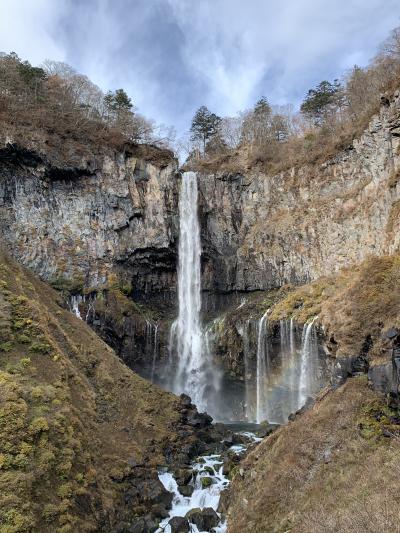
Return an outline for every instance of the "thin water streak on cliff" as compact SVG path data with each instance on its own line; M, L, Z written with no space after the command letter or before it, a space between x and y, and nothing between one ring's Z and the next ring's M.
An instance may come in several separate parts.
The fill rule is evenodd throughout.
M301 408L305 403L308 397L313 392L314 384L314 364L318 349L315 329L314 324L316 317L303 327L301 355L301 361L298 394L298 408Z
M243 330L243 346L244 368L245 396L245 417L248 421L250 417L251 404L250 381L251 376L250 367L250 333L251 321L250 319L245 322Z
M267 318L268 310L261 318L258 325L257 356L256 379L256 420L258 424L267 418L266 391L266 382L270 370L269 357L269 351L267 341Z
M153 354L151 371L151 375L150 379L151 383L154 383L155 371L156 367L156 363L158 352L158 323L155 323L154 326L153 348Z

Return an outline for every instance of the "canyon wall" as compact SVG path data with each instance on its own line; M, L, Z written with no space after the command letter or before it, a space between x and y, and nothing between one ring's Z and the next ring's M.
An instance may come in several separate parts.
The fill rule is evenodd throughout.
M178 188L176 176L177 163L170 153L147 146L147 154L140 156L133 150L96 154L89 160L77 161L73 167L52 164L43 154L8 143L0 152L0 234L15 257L46 280L60 286L96 288L109 283L111 274L132 286L133 294L167 292L174 291L175 281Z
M289 282L298 283L306 282L362 260L367 256L394 253L399 247L400 177L400 100L398 92L391 101L384 100L379 114L372 119L368 130L345 151L320 166L305 166L270 176L251 170L244 174L199 174L200 210L203 252L203 290L213 293L264 290ZM46 279L62 278L79 280L87 287L100 287L112 272L132 283L133 294L150 296L156 292L176 293L176 242L178 230L178 203L179 177L176 160L153 148L151 159L128 151L98 154L67 168L50 164L43 155L9 144L0 151L0 233L18 260Z
M0 150L0 236L16 259L58 288L64 288L75 294L92 291L106 297L101 305L98 301L90 323L132 368L151 376L155 352L165 355L170 321L175 317L179 180L178 163L169 152L148 146L128 146L120 151L109 150L82 156L74 148L72 161L67 164L54 159L44 143L22 146L8 139ZM391 101L383 100L380 113L371 120L368 130L346 150L322 165L307 165L272 176L251 169L245 173L199 174L199 207L202 243L203 308L211 317L242 298L243 292L264 291L289 283L300 284L337 271L343 267L359 263L370 255L392 254L399 250L400 178L400 98L398 92ZM235 373L239 346L226 366ZM156 350L153 339L156 323L160 323ZM136 307L132 299L147 308Z
M303 283L334 272L345 266L358 263L369 255L391 254L399 249L400 177L400 98L397 92L391 102L383 101L380 114L372 119L368 130L346 150L321 166L306 166L271 176L252 171L245 174L233 174L219 173L199 176L204 250L204 289L223 292L263 290L289 283Z

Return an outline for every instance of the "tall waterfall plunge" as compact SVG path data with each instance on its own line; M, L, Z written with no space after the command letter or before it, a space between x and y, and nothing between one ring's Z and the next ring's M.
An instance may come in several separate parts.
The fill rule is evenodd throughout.
M198 218L198 200L197 175L193 172L185 172L182 177L179 205L180 224L179 243L178 288L179 313L178 317L171 327L170 342L170 352L171 356L175 355L177 359L177 367L172 389L177 393L187 393L200 410L206 410L212 414L216 412L216 397L218 386L218 374L212 364L212 360L205 341L201 325L200 313L201 309L201 253L200 230Z

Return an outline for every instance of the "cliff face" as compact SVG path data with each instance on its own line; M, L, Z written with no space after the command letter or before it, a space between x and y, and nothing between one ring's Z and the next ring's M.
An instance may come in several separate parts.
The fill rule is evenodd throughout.
M347 150L320 167L309 165L270 177L252 170L245 174L199 174L200 205L203 251L203 289L212 292L249 291L274 288L288 282L297 283L306 282L362 260L367 256L389 254L399 250L400 174L400 99L398 93L392 101L382 106L380 114L372 120L368 131ZM105 283L111 271L132 284L133 294L141 296L162 292L170 296L175 292L176 248L178 209L177 162L170 157L150 157L130 152L98 154L89 159L82 159L67 168L48 161L41 155L9 145L0 152L0 232L18 259L46 279L66 278L93 288Z
M383 105L379 116L374 117L367 131L346 151L319 167L307 166L270 176L249 171L246 175L221 174L199 175L200 186L205 269L204 289L222 291L270 289L288 282L303 283L334 272L347 265L358 263L370 254L376 255L391 254L399 249L400 175L400 99L397 93L392 102Z
M175 283L175 244L177 221L177 199L176 160L153 148L152 158L129 151L95 155L89 160L78 161L74 166L55 165L44 156L9 144L0 153L0 232L16 258L45 279L74 286L98 287L106 283L112 271L121 279L131 283L134 293L172 291Z
M176 293L179 176L176 162L169 153L152 147L127 147L121 152L81 153L75 145L68 164L58 160L44 142L22 148L9 141L0 151L0 235L18 261L58 287L77 293L94 289L105 296L105 305L96 304L97 313L93 320L94 328L137 370L150 374L158 353L164 352L169 323L173 316ZM199 174L200 215L203 251L203 304L206 311L222 310L232 303L236 291L268 290L287 283L300 284L334 273L343 267L359 263L370 255L380 256L398 252L400 239L400 98L397 93L390 103L385 101L378 116L374 117L368 130L347 150L321 166L309 165L271 176L249 170L246 174ZM146 308L111 313L107 293L110 288L146 303ZM239 343L226 366L235 373L240 349ZM147 326L166 319L166 323L156 333Z

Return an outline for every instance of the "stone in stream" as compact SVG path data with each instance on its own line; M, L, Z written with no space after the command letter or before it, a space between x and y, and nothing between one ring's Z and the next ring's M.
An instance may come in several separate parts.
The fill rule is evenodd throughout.
M171 529L171 533L189 533L190 529L190 527L187 518L183 517L176 516L171 519L168 523Z
M189 511L186 515L186 519L198 527L199 531L210 531L214 527L218 526L220 519L218 515L215 510L209 507L204 509L196 508Z
M194 491L194 487L191 485L182 485L184 486L179 486L179 490L183 497L191 497Z
M175 471L175 478L179 486L180 485L187 485L191 480L193 476L193 470L188 468L180 468Z
M210 487L213 483L213 479L211 477L205 476L207 477L202 477L200 478L202 490L203 489Z

